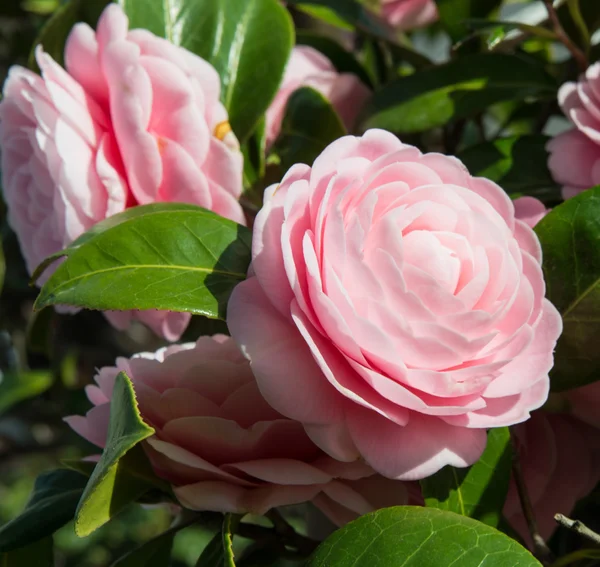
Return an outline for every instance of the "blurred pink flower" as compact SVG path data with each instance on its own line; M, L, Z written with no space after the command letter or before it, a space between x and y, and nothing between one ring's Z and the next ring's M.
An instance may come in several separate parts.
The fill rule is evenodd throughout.
M237 200L241 192L243 159L236 139L228 125L226 112L219 100L220 80L214 68L204 60L144 30L128 30L128 20L118 5L110 4L102 14L96 32L84 24L77 24L69 35L65 52L66 71L38 46L36 57L42 76L18 66L12 67L4 88L4 98L0 104L0 138L2 181L11 226L17 234L30 273L48 256L62 249L100 220L136 205L155 202L184 202L200 205L243 224L245 218ZM126 327L132 318L138 318L169 339L177 339L187 324L188 314L149 311L144 313L123 313L106 315L118 327Z
M517 220L512 202L501 188L487 179L472 177L460 161L437 153L424 154L383 130L370 130L360 137L345 136L328 146L311 166L293 166L279 184L266 190L265 203L255 221L251 276L235 288L228 306L228 328L249 359L264 397L282 414L302 422L311 438L333 457L346 462L362 457L378 472L393 479L412 480L429 476L445 465L467 466L478 460L486 444L486 429L520 423L547 400L554 347L563 325L559 314L546 298L539 241L527 223Z
M549 168L555 180L563 186L563 197L567 199L585 190L600 184L600 62L590 66L578 82L568 82L560 88L558 96L559 103L565 114L576 127L553 138L547 145L547 149L550 153Z
M561 414L552 414L541 411L533 414L531 419L525 423L517 425L514 429L519 444L519 456L525 484L533 507L540 534L545 540L549 539L557 525L554 519L555 513L570 514L578 500L588 495L600 479L600 442L596 431L587 425L571 417ZM503 513L512 526L531 545L529 532L523 513L514 481L512 479Z
M408 31L417 28L426 26L438 20L439 16L437 6L434 0L381 0L381 12L384 19L393 27L401 31Z
M263 514L273 507L312 501L334 522L341 524L380 507L408 503L409 489L401 482L391 482L377 475L363 462L345 463L337 462L326 455L309 439L300 423L285 418L271 408L261 396L249 365L231 338L220 335L200 338L196 343L176 345L151 353L141 353L130 359L118 358L115 367L103 367L95 377L97 385L87 386L87 394L94 407L84 416L71 416L65 420L79 434L101 448L105 445L108 427L110 400L116 375L124 370L132 381L143 419L157 431L143 443L156 474L170 482L181 505L194 510Z
M534 228L537 223L548 214L549 211L542 202L535 198L528 196L524 196L514 200L513 203L515 210L515 218L524 222L531 228Z
M312 47L300 45L293 48L281 86L266 114L266 132L267 146L271 146L279 135L287 103L293 92L302 87L310 87L318 91L331 102L348 130L351 130L370 93L369 89L354 75L349 73L338 73L329 59Z

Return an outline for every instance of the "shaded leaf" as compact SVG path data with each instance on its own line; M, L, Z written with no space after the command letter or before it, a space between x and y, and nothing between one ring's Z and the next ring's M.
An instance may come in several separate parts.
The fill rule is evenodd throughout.
M307 563L305 567L367 567L401 565L405 567L514 567L540 567L540 563L526 550L513 540L493 528L470 518L449 512L430 508L404 506L380 510L363 516L340 529L322 543Z
M52 385L53 381L52 373L48 370L39 370L34 371L9 371L3 374L0 371L0 415L19 402L38 396L47 390Z
M245 278L250 258L250 233L248 229L208 211L192 205L162 203L136 207L111 217L97 224L65 250L51 258L68 256L43 286L34 308L40 309L49 305L64 304L103 310L158 309L189 312L215 318L225 318L227 300L234 286ZM38 277L45 264L33 276Z
M542 64L528 57L494 53L466 55L446 64L424 70L406 77L399 78L375 93L366 111L365 128L379 127L400 133L419 132L444 125L450 121L475 115L491 105L502 101L523 99L529 97L555 97L557 85L554 80L546 73Z
M420 481L426 506L446 510L476 519L493 527L497 527L502 515L502 511L508 490L511 473L512 455L509 429L505 427L490 430L485 451L475 464L467 468L445 467L435 474Z
M502 0L435 0L438 7L440 20L455 41L461 39L469 33L468 20L474 18L483 18L487 16L502 4Z
M106 444L101 457L90 478L77 508L75 520L75 532L82 537L87 536L108 521L128 504L139 497L152 487L151 482L142 475L134 474L135 467L124 459L136 445L153 434L154 430L143 421L138 408L134 390L130 380L124 372L120 372L116 378L110 405L110 418Z
M195 567L235 567L233 547L233 534L242 516L231 514L226 514L223 520L221 532L216 534L208 544L198 559Z
M112 567L167 567L170 563L171 552L175 535L175 531L170 530L146 542L120 558L113 563Z
M52 537L46 537L30 545L0 554L0 567L54 567L53 541Z
M41 475L36 479L32 494L23 512L18 516L0 528L0 552L6 552L29 544L51 535L74 517L77 505L85 487L87 480L85 476L72 470L58 469Z
M556 207L536 225L535 230L541 242L543 251L543 266L548 297L561 313L563 320L563 333L559 339L554 358L555 364L550 374L552 391L562 391L584 385L600 379L600 350L596 347L600 328L600 186L584 192Z

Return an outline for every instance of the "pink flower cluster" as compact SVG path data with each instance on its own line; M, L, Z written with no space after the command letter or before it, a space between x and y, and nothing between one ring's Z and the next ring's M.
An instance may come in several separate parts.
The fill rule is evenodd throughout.
M391 26L400 31L408 31L417 28L426 26L436 21L439 17L437 6L434 0L381 0L381 12L383 17Z

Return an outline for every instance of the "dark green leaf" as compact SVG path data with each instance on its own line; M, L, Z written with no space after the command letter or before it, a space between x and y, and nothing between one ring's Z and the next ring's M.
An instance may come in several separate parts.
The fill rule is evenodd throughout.
M171 552L175 535L174 531L170 530L158 536L141 545L117 560L111 567L167 567L170 563Z
M309 31L300 30L297 32L296 43L299 45L306 45L314 48L324 54L332 63L339 73L351 73L359 77L363 83L371 87L373 86L367 73L360 63L356 60L354 56L334 40L324 35L317 34Z
M49 370L23 371L22 372L12 371L2 374L0 372L0 415L5 412L16 403L38 396L49 388L53 382L53 378L52 374Z
M67 250L55 256L67 255L66 259L44 285L34 307L40 309L49 305L65 304L103 310L156 309L191 312L214 318L224 318L228 298L234 286L244 279L250 259L250 232L246 228L213 213L191 205L163 203L135 207L99 223L77 240Z
M325 148L328 144L345 134L345 130L340 118L329 101L318 92L308 87L303 87L292 94L287 104L286 110L276 148L281 160L282 167L286 170L294 164L301 163L312 165L313 161Z
M526 550L513 540L491 527L466 517L450 512L429 508L407 506L384 509L361 517L336 532L323 543L307 563L307 567L382 567L386 566L419 567L516 567L540 567L540 563Z
M41 44L46 52L62 66L64 58L64 49L67 37L74 25L79 22L85 22L94 27L101 12L111 0L71 0L59 8L46 23L39 34L29 58L29 67L35 70L39 70L34 57L35 47Z
M195 567L235 567L233 548L232 546L233 535L241 517L233 514L226 514L224 518L221 532L216 534L206 547L198 559Z
M294 40L293 24L288 13L278 0L183 0L160 2L153 0L118 0L130 18L130 27L144 27L176 44L180 45L202 57L214 66L220 75L222 84L221 98L229 113L229 119L233 129L240 141L244 141L252 132L273 98L280 83Z
M548 168L548 153L545 148L549 138L541 135L526 135L499 139L470 147L457 155L473 175L486 177L496 182L506 191L514 196L523 194L531 195L546 201L555 201L560 199L560 192L559 187L553 179Z
M52 339L53 329L57 320L57 312L52 308L46 308L32 314L29 320L26 332L27 342L27 347L29 351L39 354L43 354L51 358L53 354L52 349Z
M494 527L498 526L508 490L511 473L512 457L509 428L498 428L490 430L485 451L477 463L467 468L455 468L447 465L437 473L420 481L426 506L450 511L473 518Z
M87 536L108 521L128 504L139 497L152 487L151 482L143 476L134 474L132 464L127 462L126 455L131 455L130 451L143 440L152 435L155 430L144 422L140 414L132 384L125 373L121 372L117 375L110 404L110 417L106 445L78 505L75 520L75 532L82 537Z
M461 39L470 32L466 22L469 18L483 18L487 16L502 4L502 0L435 0L437 4L441 22L444 24L451 36L455 41Z
M563 318L563 333L559 340L555 354L555 365L551 373L551 386L554 391L563 391L590 383L600 378L600 350L597 345L600 327L600 186L579 195L554 208L535 228L541 242L543 251L543 265L547 289L547 296L560 312Z
M49 536L73 518L79 500L87 483L87 478L81 474L72 470L58 469L41 475L36 479L33 491L29 501L21 514L0 528L0 552L8 551L25 546Z
M53 541L52 537L47 537L29 545L4 553L0 553L0 567L54 567Z
M250 188L258 181L264 177L266 165L266 122L264 118L260 120L256 129L247 141L243 144L241 148L244 155L244 184L246 189Z
M450 121L475 115L495 103L510 100L520 100L530 97L555 97L557 84L546 72L542 64L530 58L515 55L487 53L465 56L443 65L427 69L409 76L398 79L375 93L367 110L365 127L379 127L400 133L419 132L444 125Z

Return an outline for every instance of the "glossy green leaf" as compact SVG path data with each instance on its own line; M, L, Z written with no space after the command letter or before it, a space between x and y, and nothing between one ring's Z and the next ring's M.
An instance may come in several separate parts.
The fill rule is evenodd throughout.
M110 417L106 445L80 500L75 517L75 532L82 537L86 536L108 521L113 516L152 487L151 482L144 476L135 474L135 468L127 461L126 457L134 447L154 433L154 429L145 423L140 414L132 384L125 372L117 374L110 404Z
M0 415L19 402L38 396L44 392L52 385L53 381L52 373L48 370L16 372L18 371L10 371L3 374L0 371Z
M37 71L39 69L35 60L35 47L41 44L46 52L56 61L62 65L64 61L64 49L67 37L75 23L84 22L94 27L103 9L109 4L111 0L71 0L64 4L51 16L42 29L30 54L29 61L29 67Z
M311 165L316 157L324 150L327 145L346 133L340 118L329 101L317 91L309 87L303 87L292 94L288 101L280 133L276 147L276 151L280 157L284 171L296 163L303 163Z
M440 20L455 41L461 39L470 32L467 24L467 20L471 18L485 18L502 4L502 0L435 0L439 10Z
M485 451L479 460L472 467L465 468L445 467L435 474L420 481L426 506L446 510L470 517L497 528L502 512L508 490L511 473L512 455L509 428L499 428L490 430Z
M170 530L146 542L115 561L111 567L168 567L170 563L171 552L176 531Z
M546 72L542 64L528 57L514 55L489 53L464 56L446 64L426 69L418 73L398 79L375 93L366 111L365 127L379 127L400 133L419 132L444 125L450 121L475 115L495 103L510 100L520 100L529 97L555 98L557 85Z
M305 567L385 567L389 566L416 567L527 567L540 567L540 563L526 550L515 541L491 527L464 516L431 508L405 506L379 510L361 517L336 532L320 545Z
M250 135L272 100L280 83L294 40L294 31L290 16L278 0L172 0L159 2L155 0L118 0L130 18L130 27L144 27L176 44L184 47L202 57L214 66L220 75L222 84L221 99L228 111L231 125L238 138L243 142Z
M87 481L87 477L75 471L64 469L60 469L44 473L37 478L29 501L21 514L0 528L0 552L6 552L40 540L52 534L74 517L76 508Z
M221 532L216 534L203 551L196 564L196 567L235 567L233 547L233 534L242 516L231 514L226 514L223 521Z
M225 318L227 299L235 285L244 279L250 259L250 232L246 228L213 213L191 205L162 203L135 207L99 223L72 244L69 248L54 257L65 255L66 259L44 284L35 305L36 309L57 304L65 304L103 310L158 309L189 312L215 318Z
M552 391L562 391L584 385L600 379L600 350L597 345L600 329L600 186L581 194L554 208L535 228L541 242L543 251L543 265L548 298L560 312L563 318L563 332L558 342L554 358L555 364L550 376Z
M525 195L531 195L546 201L555 201L560 200L560 188L553 179L548 168L548 159L549 155L545 147L550 138L540 135L527 135L503 138L469 147L457 155L473 175L486 177L496 182L506 191L514 196Z
M308 31L300 30L297 32L296 43L299 45L304 45L312 47L325 55L340 73L351 73L360 78L360 80L368 86L372 87L372 83L366 71L353 55L345 49L337 42L327 36Z
M3 553L0 553L0 567L54 567L53 538L50 536L24 547Z

